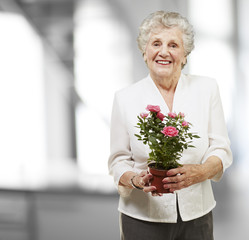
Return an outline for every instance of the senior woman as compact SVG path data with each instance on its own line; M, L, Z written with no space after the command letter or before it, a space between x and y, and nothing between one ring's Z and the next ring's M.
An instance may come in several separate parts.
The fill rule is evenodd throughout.
M207 77L188 75L182 73L182 69L187 62L187 57L194 47L194 38L193 29L187 20L178 13L159 11L149 15L141 24L138 39L138 45L149 70L148 76L126 88L118 91L115 95L113 106L111 126L111 151L108 164L110 173L113 177L120 195L119 207L120 215L121 239L128 240L188 240L213 240L213 229L212 210L216 205L211 186L211 180L218 181L222 176L225 170L232 162L232 154L230 148L230 143L226 129L218 87L215 80ZM192 123L192 132L196 132L201 138L193 141L195 148L184 150L181 160L182 167L169 170L167 177L163 179L164 189L169 189L171 193L165 194L155 194L156 187L149 184L153 176L147 172L147 163L149 148L136 138L134 134L139 132L135 126L137 122L137 115L142 112L148 104L159 105L164 114L171 112L185 112L186 120Z

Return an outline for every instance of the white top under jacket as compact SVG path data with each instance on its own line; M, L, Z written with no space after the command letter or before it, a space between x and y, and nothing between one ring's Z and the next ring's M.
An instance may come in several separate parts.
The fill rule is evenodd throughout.
M216 204L213 193L210 180L195 184L187 188L177 191L173 194L165 194L161 197L155 197L140 190L134 189L129 189L118 185L120 177L127 171L133 171L138 173L147 169L147 160L150 149L134 136L135 133L139 133L139 129L135 127L138 121L137 116L142 112L146 112L145 108L148 104L155 105L159 105L163 114L167 114L169 110L160 92L149 75L147 77L132 85L116 92L113 105L111 125L111 150L108 164L110 173L114 178L114 180L120 194L119 207L119 211L132 217L146 221L175 223L177 219L176 197L178 196L179 211L183 221L188 221L203 216L212 210ZM205 162L209 156L217 156L222 160L223 166L223 171L232 164L232 153L230 149L230 143L227 132L219 91L216 81L211 78L181 74L175 93L172 112L178 113L181 112L185 114L185 120L193 124L190 131L198 134L202 138L198 139L194 139L193 144L197 148L190 148L184 151L180 163L185 164L200 164ZM218 181L222 176L215 176L213 180Z

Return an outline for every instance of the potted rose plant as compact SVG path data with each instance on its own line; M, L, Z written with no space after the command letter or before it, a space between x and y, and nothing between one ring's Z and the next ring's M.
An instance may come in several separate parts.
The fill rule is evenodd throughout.
M148 160L148 164L149 172L154 175L151 184L157 187L157 192L166 193L169 191L163 188L162 179L167 176L167 170L181 166L179 162L182 155L183 150L195 146L191 145L193 138L199 138L199 136L190 132L191 123L185 121L183 113L169 113L165 116L161 111L159 106L152 105L148 105L146 109L149 112L141 113L138 117L138 122L136 127L140 129L140 134L135 134L136 137L145 144L148 144L150 151ZM157 186L159 184L162 186Z

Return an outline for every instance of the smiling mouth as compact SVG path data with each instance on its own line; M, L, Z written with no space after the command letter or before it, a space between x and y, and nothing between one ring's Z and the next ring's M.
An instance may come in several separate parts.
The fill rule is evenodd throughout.
M172 63L171 61L167 60L157 60L156 63L163 65L168 65Z

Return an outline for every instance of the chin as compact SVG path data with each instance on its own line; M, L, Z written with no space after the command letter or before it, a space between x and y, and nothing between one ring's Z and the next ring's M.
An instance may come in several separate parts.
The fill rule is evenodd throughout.
M168 72L162 71L164 72L160 72L156 74L157 76L158 77L162 77L160 78L167 77L171 77L169 76L173 75Z

